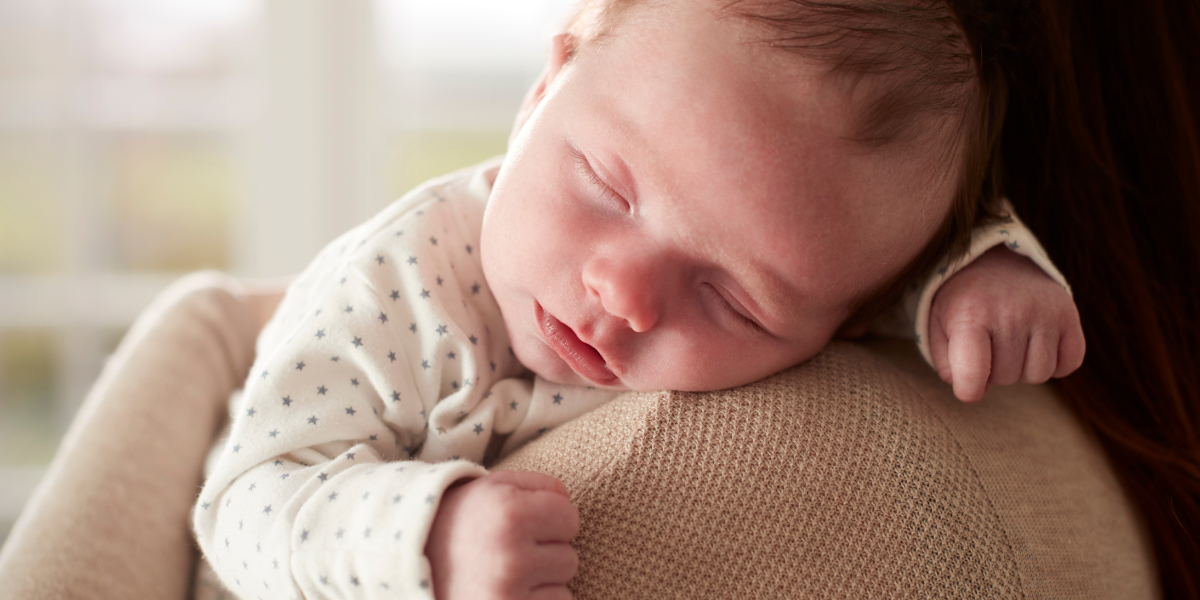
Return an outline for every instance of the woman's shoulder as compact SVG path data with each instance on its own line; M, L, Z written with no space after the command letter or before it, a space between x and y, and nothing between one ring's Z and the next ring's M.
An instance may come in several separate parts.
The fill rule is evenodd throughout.
M573 585L576 592L636 588L643 597L681 593L681 584L702 596L705 589L738 589L748 597L803 597L820 588L822 596L959 596L968 590L980 597L1047 596L1134 598L1154 595L1155 569L1135 510L1121 491L1100 449L1048 385L994 388L980 404L961 404L907 342L860 343L836 342L805 364L741 388L705 393L668 392L628 394L518 450L498 467L543 470L564 480L585 524L577 544L584 565Z

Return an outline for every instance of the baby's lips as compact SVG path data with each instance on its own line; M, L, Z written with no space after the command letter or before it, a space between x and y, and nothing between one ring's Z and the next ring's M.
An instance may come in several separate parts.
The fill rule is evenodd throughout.
M617 378L607 366L603 357L595 348L581 340L570 327L560 321L535 301L535 316L543 341L558 354L563 361L582 377L599 385L612 385Z

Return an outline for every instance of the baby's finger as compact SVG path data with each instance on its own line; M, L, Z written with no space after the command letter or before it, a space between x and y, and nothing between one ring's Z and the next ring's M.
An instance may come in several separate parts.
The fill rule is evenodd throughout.
M1077 326L1069 329L1061 335L1058 345L1058 364L1053 376L1057 378L1065 377L1079 368L1082 364L1086 351L1086 341L1081 328Z
M1023 373L1021 379L1022 383L1037 384L1044 383L1053 375L1057 366L1059 341L1056 331L1043 331L1034 332L1030 337L1025 355L1025 361Z
M940 319L933 318L929 320L928 344L933 365L940 378L947 383L952 383L952 370L948 358L948 339Z
M572 600L573 596L565 585L557 585L538 588L531 591L529 597L530 600Z
M491 473L486 477L498 483L506 483L528 491L542 490L549 491L564 496L569 496L566 486L559 480L549 475L537 472L527 471L512 471L502 470Z
M941 377L943 382L950 383L950 361L948 357L950 344L949 339L946 335L946 329L942 325L942 319L929 319L929 358L934 359L934 368L937 372L937 377Z
M990 372L992 361L991 338L987 329L979 324L968 324L955 330L950 336L948 353L952 374L952 381L955 394L961 401L970 402L980 400L983 396Z
M573 547L565 543L554 543L552 544L540 544L532 551L530 558L534 568L530 575L529 586L534 589L549 585L564 585L577 573L579 564L578 554Z
M524 492L527 497L523 506L527 516L526 525L531 539L537 542L569 542L579 533L580 521L578 511L567 498L545 491Z
M1010 385L1020 380L1023 371L1028 343L1028 339L1022 330L1011 328L1000 332L992 331L992 369L988 383L1000 385Z

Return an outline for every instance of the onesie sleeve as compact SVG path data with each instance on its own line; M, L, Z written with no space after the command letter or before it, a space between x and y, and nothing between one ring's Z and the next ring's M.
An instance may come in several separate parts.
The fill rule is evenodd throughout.
M1010 250L1031 260L1070 294L1072 290L1065 278L1049 258L1035 236L1019 219L1009 201L1005 199L1001 204L1001 217L994 222L978 227L972 231L970 244L966 253L958 257L946 257L929 277L910 290L893 312L874 324L873 331L913 339L926 363L933 364L928 339L929 317L933 300L939 288L956 273L964 269L977 258L995 246L1002 244Z
M527 377L511 351L499 309L486 286L477 256L482 207L447 183L400 202L329 245L299 277L260 336L255 366L233 411L231 430L193 512L193 525L204 554L225 586L243 598L434 598L424 544L442 494L454 482L487 474L481 463L506 434L527 430L549 410L561 423L590 403L581 395Z

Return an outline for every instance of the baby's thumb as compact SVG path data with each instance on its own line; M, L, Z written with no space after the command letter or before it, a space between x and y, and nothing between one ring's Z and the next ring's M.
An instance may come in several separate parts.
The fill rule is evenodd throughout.
M949 337L948 348L948 360L952 373L952 383L956 397L965 402L972 402L982 399L991 371L992 357L991 338L987 328L977 324L970 324L960 328Z
M948 356L948 339L940 318L934 318L929 321L928 341L930 356L934 367L940 378L947 383L952 383L952 371Z
M569 493L565 485L558 479L546 474L529 471L496 471L486 476L496 483L505 483L527 491L549 491L569 498Z

